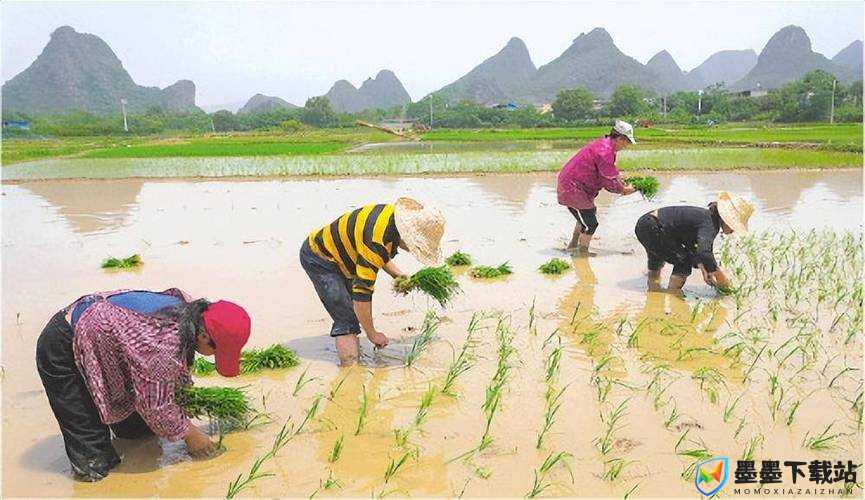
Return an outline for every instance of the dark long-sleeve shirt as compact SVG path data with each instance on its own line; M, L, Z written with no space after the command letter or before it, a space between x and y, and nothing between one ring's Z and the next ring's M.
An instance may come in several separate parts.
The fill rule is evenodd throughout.
M660 208L658 212L658 220L665 236L674 240L683 247L693 258L694 264L701 263L707 272L715 272L718 267L713 251L714 241L720 229L720 219L716 212L706 208L690 206L672 206Z

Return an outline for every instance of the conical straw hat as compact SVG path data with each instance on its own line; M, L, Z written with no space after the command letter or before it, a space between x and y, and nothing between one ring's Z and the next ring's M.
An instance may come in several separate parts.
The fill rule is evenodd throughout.
M396 202L394 206L395 223L401 239L418 261L425 265L436 265L441 257L440 244L444 231L445 221L443 216L438 210L424 206L416 200L402 196Z
M747 225L749 220L755 209L753 205L743 199L738 197L732 199L729 193L724 191L719 193L717 205L719 215L724 222L736 233L746 233L748 230Z

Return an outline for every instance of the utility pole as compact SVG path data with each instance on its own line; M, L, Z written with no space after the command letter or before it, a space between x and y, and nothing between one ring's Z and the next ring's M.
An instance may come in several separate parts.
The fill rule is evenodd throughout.
M698 93L698 115L702 114L701 113L702 107L702 100L703 90L699 90Z
M429 111L430 115L429 122L429 127L431 131L433 127L433 106L432 102L433 100L431 97L429 100Z
M830 124L834 124L834 115L835 99L835 95L837 80L833 79L833 83L831 100L830 109Z
M124 132L128 132L128 128L127 115L125 108L125 106L127 102L125 98L121 98L120 100L123 119Z

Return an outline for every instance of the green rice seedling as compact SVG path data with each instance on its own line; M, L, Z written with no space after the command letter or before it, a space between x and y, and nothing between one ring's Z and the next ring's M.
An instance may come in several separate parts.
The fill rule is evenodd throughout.
M725 407L723 415L723 420L726 424L731 417L741 399L744 395L744 393L739 395L736 399L729 403Z
M218 421L224 421L234 425L243 425L254 411L250 406L246 394L242 389L227 387L196 387L189 384L180 388L176 395L177 401L187 415L192 418L200 418L205 416Z
M496 278L507 275L512 274L512 270L508 262L506 262L496 267L488 266L476 266L470 269L470 273L472 277L485 279Z
M404 364L407 367L411 367L431 343L435 337L439 323L439 319L432 311L428 311L425 317L420 333L414 341L409 351L406 356Z
M267 369L277 369L290 368L298 365L299 361L294 351L278 344L275 344L263 349L256 349L244 350L241 355L240 366L240 370L242 374L249 374L258 372ZM203 357L196 357L190 370L193 375L202 376L207 376L212 375L215 371L215 364Z
M192 366L190 367L190 371L193 375L202 376L207 376L211 375L215 372L216 368L214 363L201 356L197 356L194 360Z
M534 498L541 494L541 493L554 483L545 481L546 477L553 468L557 465L562 465L567 469L573 481L573 475L568 462L572 455L566 452L560 452L556 454L550 453L540 467L534 471L534 482L531 490L526 495L527 498Z
M749 461L754 459L754 455L757 448L762 447L764 440L764 436L761 434L751 438L748 442L747 446L743 451L742 460Z
M545 364L545 381L550 384L557 376L560 370L561 359L563 351L563 347L559 344L550 354Z
M476 476L482 479L487 479L492 475L492 471L488 468L482 467L476 467L474 472Z
M795 419L795 415L801 403L801 400L796 400L791 406L788 412L786 420L786 424L788 427L792 425Z
M135 254L125 258L117 258L111 257L107 258L102 262L101 267L105 269L126 269L138 267L142 264L142 260L139 254Z
M427 391L422 395L419 406L413 421L413 425L416 427L420 427L423 422L426 418L430 407L438 390L435 386L430 385Z
M565 272L571 267L569 263L561 259L557 258L553 258L547 262L543 264L539 267L539 271L543 274L554 275L559 275Z
M443 308L460 290L459 284L455 279L451 270L447 265L437 267L430 267L424 268L409 277L402 277L398 278L393 281L393 288L397 293L406 294L414 290L419 290L434 298Z
M680 415L675 404L674 404L670 412L665 419L663 426L668 429L677 421Z
M326 478L324 482L320 484L320 487L325 490L330 490L334 488L342 489L342 483L337 479L332 476L332 470L328 478Z
M393 431L396 445L399 447L404 447L408 441L408 439L412 431L410 427L406 429L394 429Z
M241 355L241 373L246 374L255 373L267 369L281 369L294 367L298 365L299 361L295 353L291 350L279 344L275 344L263 349L256 349L244 350Z
M744 430L745 426L745 417L741 417L739 421L735 432L734 433L734 439L737 439L740 433Z
M299 376L295 384L292 394L293 396L297 396L300 391L303 387L317 378L317 377L310 378L306 378L306 374L310 366L307 366L304 370Z
M629 489L623 496L623 500L628 500L633 493L634 493L641 483L637 483Z
M472 317L469 323L467 336L459 353L454 359L448 369L441 391L444 394L455 396L452 389L459 376L466 372L474 365L476 358L473 352L478 343L473 339L473 335L477 328L480 320L479 316L476 312Z
M340 457L342 452L344 436L342 434L334 443L328 458L328 462L332 463L336 462Z
M412 452L405 452L399 459L395 460L392 459L385 472L384 479L384 483L387 484L393 477L412 455Z
M452 267L467 266L472 265L472 260L469 254L460 251L456 251L452 254L446 258L445 263Z
M803 439L802 444L803 447L816 451L822 451L834 449L837 445L837 439L845 434L841 433L829 434L834 424L834 422L828 425L819 435L813 436L810 435L810 431L808 431Z
M362 431L367 419L368 402L368 398L365 385L362 385L362 392L359 409L356 428L354 435L359 435Z
M538 437L536 441L536 449L542 448L544 438L554 424L556 415L562 404L560 400L567 387L563 388L556 393L551 386L547 392L545 397L546 401L545 407L544 420L542 427L538 434Z
M628 461L621 458L614 458L604 462L604 467L605 471L601 478L607 481L612 482L616 481L627 466L633 463L633 461Z
M226 494L226 499L231 499L254 482L262 478L275 476L275 474L262 472L261 468L265 463L271 459L296 435L287 421L275 437L270 450L256 459L245 476L241 474L234 481L230 482Z
M303 431L306 426L316 415L320 404L321 397L319 394L314 400L310 407L307 410L304 416L304 418L295 430L294 434L296 435Z
M604 434L600 437L595 439L595 445L604 456L612 450L615 435L621 428L619 424L626 414L630 398L624 400L606 415L601 411L600 416L601 420L605 427Z
M659 189L659 182L656 177L646 176L632 176L625 179L625 182L630 185L639 192L647 199L652 199L657 193Z

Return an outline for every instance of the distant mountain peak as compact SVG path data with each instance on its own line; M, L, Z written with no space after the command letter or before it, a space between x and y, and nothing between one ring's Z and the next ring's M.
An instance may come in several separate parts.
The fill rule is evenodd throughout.
M278 97L265 95L261 93L256 93L237 112L238 114L251 113L259 113L273 111L279 109L292 109L298 107Z
M812 48L811 41L804 29L795 25L788 25L780 30L771 37L761 53L762 58L764 54L770 56L781 54L811 52Z
M126 109L132 112L142 112L154 106L173 111L190 111L199 109L195 106L195 84L188 80L181 80L164 89L140 86L135 83L109 45L97 35L77 32L72 26L61 26L53 31L47 44L33 63L23 71L5 83L2 90L4 110L17 111L35 115L60 114L79 110L97 114L119 114L121 98L126 100Z
M369 109L385 109L403 105L411 102L411 98L394 72L388 69L381 69L374 78L367 78L359 88L355 88L351 83L344 79L335 82L326 95L330 102L333 109L339 112L353 113Z
M678 65L672 55L666 50L662 50L657 53L647 62L647 66L652 67L659 67L674 68L678 71L682 71Z
M861 77L863 64L863 42L860 40L856 40L840 51L832 58L832 62L839 65L853 70L854 74Z

